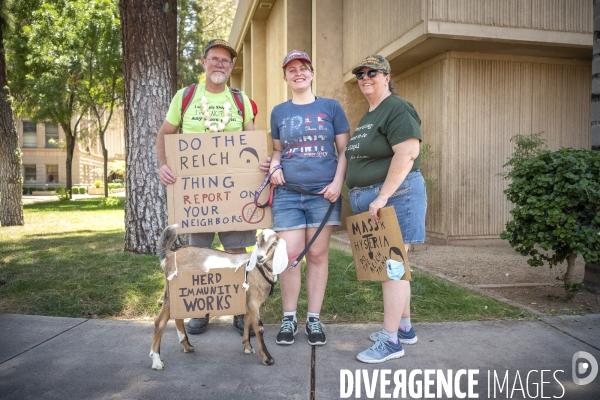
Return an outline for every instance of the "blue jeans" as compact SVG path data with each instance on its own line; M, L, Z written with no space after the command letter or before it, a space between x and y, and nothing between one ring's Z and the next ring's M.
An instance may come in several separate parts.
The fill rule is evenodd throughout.
M425 220L427 204L427 197L424 179L419 170L417 170L408 174L407 176L395 193L388 200L385 206L393 206L396 212L402 235L405 244L418 243L424 243L425 239ZM350 200L350 204L354 213L357 214L369 211L369 205L377 198L384 182L365 187L356 187L349 190Z

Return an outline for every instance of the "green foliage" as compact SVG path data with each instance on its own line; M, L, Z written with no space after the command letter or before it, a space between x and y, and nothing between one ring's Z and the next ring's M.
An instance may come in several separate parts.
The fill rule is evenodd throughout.
M178 0L178 36L177 83L178 89L200 81L204 70L200 62L205 44L213 38L221 38L227 40L235 14L236 9L230 1L214 0Z
M510 171L516 166L521 164L525 160L539 155L543 150L547 149L546 140L540 136L545 132L541 131L541 132L523 135L519 134L514 135L510 140L511 142L515 143L515 151L503 166L506 170ZM507 177L507 173L500 175Z
M108 186L109 189L117 189L124 188L124 184L123 183L119 183L111 182L113 183L109 183Z
M63 187L58 187L56 190L56 194L59 198L60 201L70 201L70 192Z
M518 253L531 257L528 263L533 266L539 266L546 262L551 267L564 261L571 254L581 254L586 262L597 263L600 255L600 152L565 148L554 152L544 150L533 156L527 156L536 152L518 152L524 156L508 164L513 168L505 176L512 181L504 192L515 206L511 213L514 219L506 224L506 231L501 234L501 238L508 240ZM534 143L531 148L538 148Z
M97 188L103 187L103 182L101 180L97 180L94 182L94 186Z
M433 161L435 157L434 152L430 144L422 144L420 149L420 153L422 160L425 164L428 162ZM423 173L427 191L429 194L435 190L435 186L437 182L437 179L430 176L426 172L426 167L422 164Z

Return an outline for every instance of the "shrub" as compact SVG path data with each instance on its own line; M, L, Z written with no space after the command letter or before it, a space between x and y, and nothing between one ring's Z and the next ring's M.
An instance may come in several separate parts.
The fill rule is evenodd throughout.
M108 184L109 189L117 189L122 188L125 186L121 183L115 183L113 182Z
M97 188L103 187L103 182L101 180L97 180L94 182L94 186Z
M587 263L597 263L600 257L600 182L600 152L564 148L554 152L544 150L533 156L524 158L511 164L512 170L506 174L506 178L513 180L504 192L515 206L510 212L514 219L506 224L506 231L501 234L501 238L507 240L516 251L523 255L530 256L528 263L533 266L540 266L547 262L550 267L567 260L567 271L562 279L568 295L573 295L579 288L571 282L576 255L581 254ZM539 252L539 247L549 253Z

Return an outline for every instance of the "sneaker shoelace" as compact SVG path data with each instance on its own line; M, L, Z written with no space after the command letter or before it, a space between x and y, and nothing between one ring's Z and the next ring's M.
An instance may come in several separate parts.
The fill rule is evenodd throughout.
M293 332L293 321L286 320L282 322L282 323L280 331L283 332Z
M322 333L322 326L323 324L318 320L316 321L311 322L309 321L308 323L308 327L311 333Z

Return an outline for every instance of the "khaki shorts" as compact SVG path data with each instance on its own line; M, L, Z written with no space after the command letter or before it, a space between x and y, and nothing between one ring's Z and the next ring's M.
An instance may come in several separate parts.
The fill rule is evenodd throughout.
M221 242L226 250L231 249L242 248L252 246L256 243L256 230L252 230L250 231L241 231L221 232L217 233ZM207 233L193 233L189 235L189 244L200 247L210 248L213 242L215 233L205 232Z

